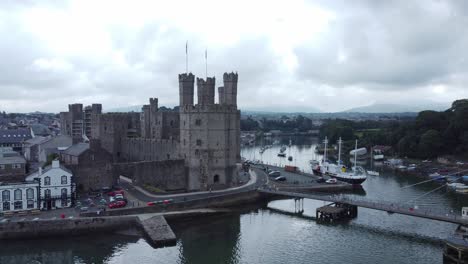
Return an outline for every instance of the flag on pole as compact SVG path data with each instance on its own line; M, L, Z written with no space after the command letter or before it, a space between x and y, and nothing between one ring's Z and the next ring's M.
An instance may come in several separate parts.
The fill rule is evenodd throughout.
M207 48L205 51L205 58L207 61Z
M188 41L186 41L186 56L188 53Z

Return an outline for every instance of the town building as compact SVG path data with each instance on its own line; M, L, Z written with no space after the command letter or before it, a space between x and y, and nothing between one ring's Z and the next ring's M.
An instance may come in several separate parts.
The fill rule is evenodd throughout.
M31 131L30 129L20 128L17 129L14 129L0 130L0 147L10 147L15 151L22 153L23 153L23 142L31 138L32 138Z
M38 144L38 161L41 163L45 163L50 155L54 154L57 156L59 156L61 152L65 150L73 144L72 140L73 141L71 136L65 135L60 135L55 137L49 138L45 141L42 142Z
M111 187L117 183L117 179L114 175L112 169L113 160L112 155L101 147L99 140L91 139L89 143L78 143L71 146L62 152L60 156L63 163L73 172L75 185L78 191L98 190L107 187Z
M3 213L11 211L35 210L39 209L39 184L34 181L27 181L29 182L6 183L2 182L0 183L1 205L2 205L0 209Z
M59 160L54 160L51 165L44 168L40 167L38 171L27 176L26 179L27 182L35 182L39 191L38 192L39 208L47 210L53 209L70 207L74 201L75 188L73 182L73 175L71 171L60 165Z
M26 162L25 158L21 156L18 152L13 151L11 147L10 148L4 147L6 148L0 148L0 182L19 182L23 181L26 174Z
M48 140L48 137L37 136L27 140L23 143L24 158L25 157L27 161L36 162L39 160L39 145L44 142Z
M95 120L102 112L102 104L92 104L91 106L87 106L83 109L83 104L71 104L68 106L69 112L60 112L61 131L61 135L67 135L72 137L74 143L82 141L84 135L88 139L92 138L92 125L96 122Z

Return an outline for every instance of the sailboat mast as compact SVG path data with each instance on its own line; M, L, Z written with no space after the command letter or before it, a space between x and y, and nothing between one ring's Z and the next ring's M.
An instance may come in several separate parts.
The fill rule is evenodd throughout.
M341 164L341 149L342 141L341 136L338 141L338 164Z
M357 162L357 142L358 142L356 139L355 143L355 147L354 160L354 164L355 168L354 170L354 174L356 174Z

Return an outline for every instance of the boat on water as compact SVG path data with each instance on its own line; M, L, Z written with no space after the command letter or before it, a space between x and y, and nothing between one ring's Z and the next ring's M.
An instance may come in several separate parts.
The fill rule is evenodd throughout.
M367 173L368 175L375 176L379 176L379 172L375 171L368 170Z
M342 142L341 137L338 141L338 160L336 164L334 163L328 162L326 155L326 150L324 154L323 162L315 168L314 173L319 170L321 175L327 175L340 181L346 182L355 185L359 185L363 183L367 178L367 173L365 169L361 166L357 166L356 162L357 158L357 152L354 152L355 156L355 163L353 167L349 170L346 166L342 164L341 159L341 148ZM327 149L328 139L327 141L327 137L324 142L325 144L325 150ZM355 149L357 149L357 139L356 141L356 145Z
M457 190L461 190L468 189L468 186L462 183L455 182L453 183L448 183L446 184L449 188Z
M288 158L289 161L292 161L293 159L292 155L291 157L290 155Z
M280 152L278 153L278 157L286 157L286 152L285 154L286 148L284 145L280 148Z

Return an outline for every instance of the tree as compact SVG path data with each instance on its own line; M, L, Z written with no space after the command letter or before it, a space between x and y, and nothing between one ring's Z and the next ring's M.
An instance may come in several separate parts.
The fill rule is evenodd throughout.
M438 156L443 145L443 141L441 136L439 132L436 130L432 129L427 131L420 137L420 140L418 146L418 156L422 158L433 158Z

